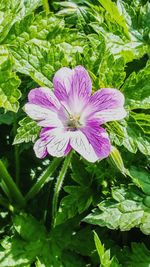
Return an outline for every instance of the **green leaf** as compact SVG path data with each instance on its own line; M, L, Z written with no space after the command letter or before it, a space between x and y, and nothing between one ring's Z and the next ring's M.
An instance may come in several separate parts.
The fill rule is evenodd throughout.
M142 189L142 190L145 194L150 196L150 173L144 169L133 166L130 166L132 167L128 169L129 173L130 176L135 184Z
M99 265L102 267L118 267L120 266L118 262L114 257L111 260L110 257L110 250L105 250L104 246L101 242L101 241L98 236L96 232L94 232L94 239L96 247L100 260L101 264Z
M149 114L141 113L133 113L132 111L132 116L135 120L137 124L138 124L145 134L149 134L150 136L150 116Z
M126 75L125 70L124 72L125 64L124 59L121 57L117 59L114 58L114 56L107 53L105 53L107 54L103 57L102 62L100 65L99 70L100 78L99 76L100 81L99 83L100 87L104 88L105 87L120 88L120 87L123 83ZM120 72L119 76L118 73L118 72Z
M0 19L1 23L0 32L0 43L4 40L15 22L20 20L26 15L30 13L39 6L41 5L41 1L39 0L32 0L34 1L29 0L25 1L26 0L4 0L0 1Z
M20 80L16 74L12 71L12 61L10 57L6 55L1 54L0 57L0 107L1 107L9 111L12 111L17 112L19 107L19 103L18 100L21 96L21 94L19 90L18 91L18 87L20 84Z
M99 1L101 4L109 14L113 20L114 20L123 28L124 32L129 39L129 37L128 28L124 17L125 16L121 15L115 3L110 0L99 0Z
M91 205L92 201L92 194L90 186L66 186L65 185L64 190L69 194L63 198L60 204L60 205L56 219L56 225L60 224L67 220L68 219L73 217L77 214L79 214L85 211Z
M39 244L34 242L29 244L22 240L22 239L15 237L7 237L1 242L0 257L0 263L1 267L28 267L33 261L36 256L37 252L37 251L41 249L41 244L39 247Z
M78 53L82 53L83 49L80 44L80 39L82 38L78 34L76 30L72 30L68 35L68 29L64 29L64 21L61 19L51 14L45 17L45 13L41 13L35 16L31 15L26 17L20 22L16 22L9 33L5 41L7 45L9 52L13 57L15 62L15 66L16 70L27 75L30 75L39 85L43 86L47 86L52 89L52 83L50 80L54 74L56 70L63 66L67 66L76 62L74 54Z
M41 127L38 126L37 123L28 117L25 117L24 119L19 122L20 127L17 129L17 133L15 138L13 144L19 144L25 142L26 142L26 143L31 141L34 142L38 136L40 131Z
M150 107L150 98L149 94L150 90L150 86L148 82L147 82L150 78L150 63L149 60L145 68L138 72L138 74L137 74L134 72L128 77L123 86L123 91L125 95L126 99L126 103L128 107L130 110L139 108L144 109L149 109Z
M14 227L17 232L21 237L23 239L26 241L35 241L39 240L39 241L45 238L46 236L46 232L44 226L43 226L36 220L31 216L24 213L25 214L15 215L13 219Z
M122 145L128 150L132 153L136 153L138 149L144 154L146 155L150 155L150 136L144 133L144 132L141 127L137 124L134 118L130 116L126 121L124 120L122 120L120 124L117 122L113 122L108 124L110 125L107 125L108 130L110 133L111 140L120 146Z
M143 233L148 234L150 233L150 228L148 224L148 221L150 217L150 210L144 203L146 196L139 191L133 186L126 188L122 187L120 188L114 188L112 191L112 199L105 200L100 203L96 209L92 213L85 217L84 221L88 223L98 225L102 227L106 226L111 229L119 229L122 231L128 231L134 227L139 227Z
M121 251L122 257L122 262L124 267L134 267L132 266L141 267L149 267L150 263L150 250L142 243L133 243L132 242L130 250L129 248L124 248L122 252Z

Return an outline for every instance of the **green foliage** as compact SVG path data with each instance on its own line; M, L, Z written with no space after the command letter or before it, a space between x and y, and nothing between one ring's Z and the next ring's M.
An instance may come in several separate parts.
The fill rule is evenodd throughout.
M128 231L134 227L140 227L141 231L146 234L150 234L150 230L148 222L150 218L150 211L148 205L144 204L145 199L147 199L147 195L143 194L139 191L133 186L128 187L130 188L124 188L124 187L112 189L112 198L103 201L99 203L98 207L92 213L85 217L84 221L93 224L101 226L106 226L111 229L119 229L122 231Z
M0 267L29 267L33 266L42 267L82 267L89 266L96 267L100 264L104 267L148 267L150 263L149 238L150 230L150 114L150 64L149 60L150 52L150 1L132 0L71 0L67 1L27 0L0 0L0 146L0 156L11 175L6 175L4 184L4 174L1 167L0 222L0 236L1 240L0 253ZM40 160L35 157L32 146L28 142L35 142L40 133L40 127L24 114L23 107L27 100L28 92L33 88L41 86L53 87L52 80L56 71L64 66L73 68L77 65L82 65L87 69L92 80L93 93L100 88L111 87L119 89L125 96L125 107L128 114L126 118L120 121L107 123L104 125L111 139L112 151L109 158L93 164L88 163L74 153L71 161L71 165L64 180L59 197L55 228L50 229L52 208L52 201L55 182L60 172L60 160L48 158ZM20 212L21 203L15 192L20 194L23 199L22 207ZM45 7L48 3L50 12L44 12Z
M135 117L128 117L130 118L125 121L124 119L120 124L118 122L114 122L108 125L107 126L110 133L111 138L116 144L120 146L122 145L128 150L133 153L136 153L138 149L144 154L146 155L150 155L150 137L148 132L144 133L144 131L134 118Z
M59 224L73 217L78 214L80 214L89 208L93 200L93 192L91 179L89 179L88 174L84 169L84 164L78 161L76 157L75 156L72 162L72 170L73 172L72 176L73 180L77 183L76 185L66 186L64 187L64 191L69 194L63 198L60 204L56 220L56 224Z
M7 110L17 112L19 107L18 99L21 97L21 94L19 90L18 91L18 87L20 84L20 80L12 70L12 62L11 58L6 55L2 54L0 56L0 107L1 107Z
M146 246L142 243L132 243L131 246L131 250L128 249L130 248L124 248L123 252L122 250L123 260L123 266L128 267L136 266L139 267L147 267L149 266L150 258L150 250L148 250Z
M96 232L94 232L94 239L96 247L100 260L101 264L99 265L102 267L116 267L119 266L117 267L121 266L119 264L115 259L115 258L110 259L110 250L107 250L105 251L104 247L101 242Z
M17 135L16 133L15 139L13 143L14 144L19 144L23 142L27 142L26 143L30 141L34 142L37 137L38 137L40 130L40 128L35 121L32 120L28 117L26 117L19 122L20 126L17 130Z
M133 72L128 78L125 82L123 86L123 91L126 97L126 103L128 107L130 110L135 109L149 109L150 107L150 98L149 94L150 90L150 86L148 82L146 81L150 79L150 63L148 60L146 67L139 72L137 74Z

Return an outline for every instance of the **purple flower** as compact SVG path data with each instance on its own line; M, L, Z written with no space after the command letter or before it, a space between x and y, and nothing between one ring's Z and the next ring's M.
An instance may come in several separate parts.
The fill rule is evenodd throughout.
M100 125L108 121L119 120L126 116L126 112L123 106L124 104L124 97L122 93L116 89L108 88L102 89L91 95L92 89L92 85L91 80L86 70L82 66L78 66L74 69L71 69L64 67L58 70L55 75L53 80L54 88L54 94L50 89L41 87L31 90L28 96L28 102L25 106L25 111L32 119L37 121L39 125L43 127L40 134L40 138L36 142L34 146L36 157L43 158L48 154L53 156L60 157L67 155L72 148L85 158L87 161L93 162L100 160L109 156L111 148L110 141L107 132Z

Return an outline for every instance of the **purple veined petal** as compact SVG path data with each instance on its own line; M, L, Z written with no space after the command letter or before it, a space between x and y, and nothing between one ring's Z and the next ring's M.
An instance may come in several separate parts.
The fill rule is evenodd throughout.
M87 138L84 133L83 133L79 130L77 131L71 132L70 143L71 147L88 161L91 162L96 162L98 159L98 157L95 152L92 146L89 142Z
M99 90L95 93L95 94L91 96L87 110L85 107L84 114L92 118L99 119L99 123L101 124L106 122L109 121L118 120L123 119L126 115L127 114L123 106L124 104L124 96L119 90L111 88L107 88Z
M69 153L69 152L71 149L71 147L69 143L70 141L70 136L69 132L66 132L61 129L54 129L50 131L49 140L49 141L47 145L47 150L49 154L55 157L60 157L64 156Z
M37 140L34 146L34 150L37 157L42 158L49 154L53 156L60 157L67 155L70 152L71 148L69 141L69 137L70 137L69 133L57 128L52 129L52 128L47 127L42 129L40 135L40 139Z
M71 69L66 67L64 67L60 69L55 73L53 80L54 90L54 92L57 98L61 101L66 101L68 97L68 95L71 89L73 76L74 72L75 71Z
M87 126L80 130L85 134L89 142L92 146L99 160L101 160L109 156L111 150L111 146L109 138L107 133L105 129L99 126L99 122L94 120L90 120L92 121L88 121Z
M45 157L45 155L46 157L48 153L47 150L47 144L45 140L44 142L41 138L39 139L35 142L35 143L33 148L36 155L36 157L40 158L41 159Z
M24 109L28 116L34 120L36 120L37 121L39 126L46 127L63 127L62 123L58 117L57 113L49 109L42 107L39 106L35 104L27 103L26 105L25 103Z
M77 66L75 69L63 68L57 71L55 75L53 80L54 86L54 93L64 106L68 112L73 113L80 113L83 109L84 105L86 104L87 100L91 94L92 86L91 80L88 73L85 69L85 68L81 66Z
M50 89L46 88L39 87L39 88L32 89L29 93L28 96L29 103L38 105L38 106L53 110L55 111L56 110L60 108L60 104L57 98L54 94Z
M125 109L123 108L117 108L115 109L108 109L103 111L97 112L94 114L94 118L99 120L100 125L101 124L111 121L120 120L126 117L127 113Z
M72 84L72 94L78 95L80 98L80 96L84 97L86 96L90 96L92 91L92 83L89 75L85 68L82 66L77 66L74 70L74 72Z

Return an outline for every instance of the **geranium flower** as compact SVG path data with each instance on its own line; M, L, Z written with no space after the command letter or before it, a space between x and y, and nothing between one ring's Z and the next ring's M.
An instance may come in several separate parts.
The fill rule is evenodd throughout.
M111 148L110 141L106 130L100 126L107 121L120 120L126 116L126 112L123 106L124 104L124 96L118 89L108 88L101 89L92 95L92 85L91 80L86 70L82 66L78 66L74 69L64 67L58 70L55 75L53 80L54 92L47 88L42 87L33 89L29 92L28 99L29 102L25 105L25 111L32 119L37 121L38 125L43 127L40 134L40 138L36 142L34 146L34 150L37 157L43 158L48 154L58 157L61 157L68 154L71 149L73 149L90 162L94 162L100 160L109 156Z

